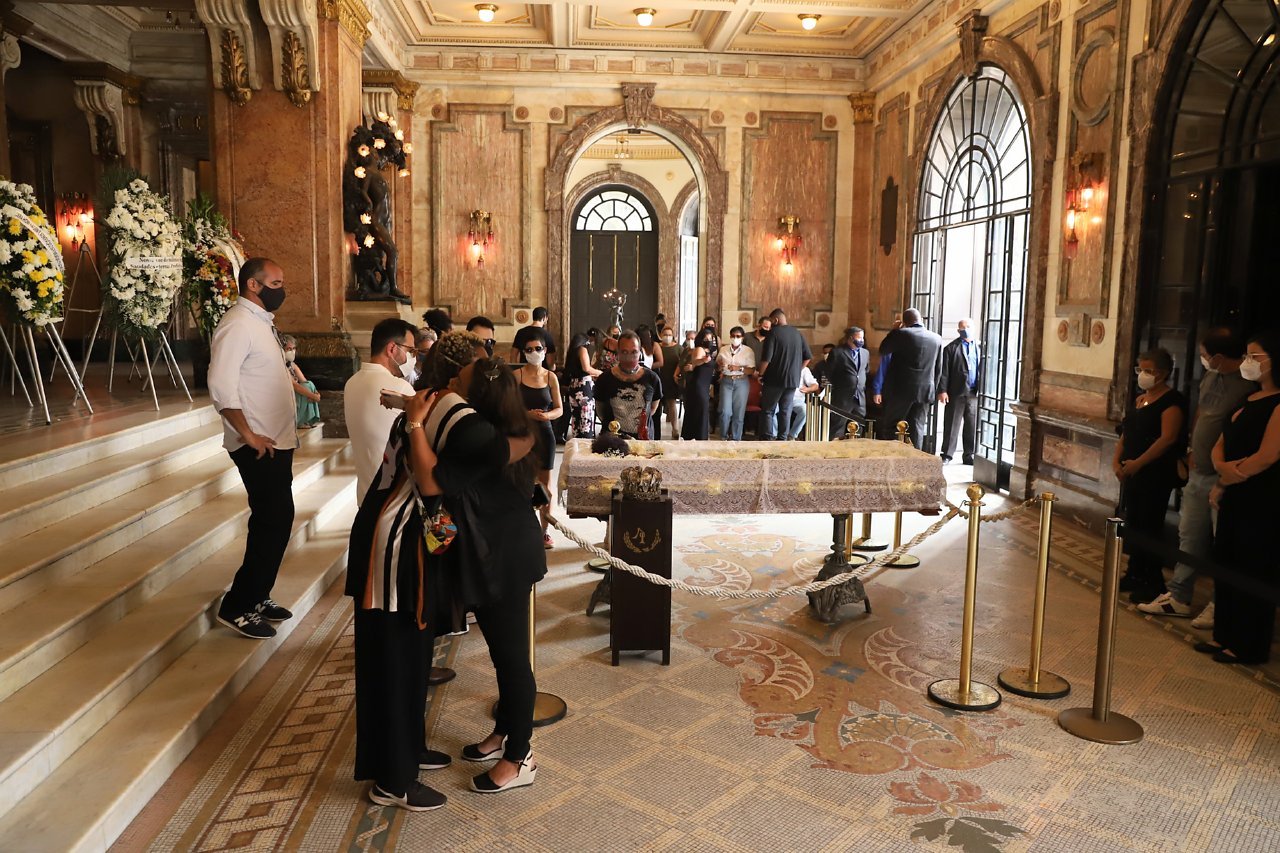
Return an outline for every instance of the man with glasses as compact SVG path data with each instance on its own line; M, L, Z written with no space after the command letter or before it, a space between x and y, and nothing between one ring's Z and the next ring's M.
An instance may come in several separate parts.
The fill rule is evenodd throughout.
M545 307L540 306L533 309L531 325L522 328L516 333L508 361L513 364L525 363L524 352L530 342L537 342L542 345L545 355L545 360L543 366L550 370L554 370L554 357L556 350L553 339L546 327L548 312Z
M294 511L292 488L292 460L297 441L293 385L273 317L285 299L284 274L280 266L265 257L248 259L239 271L239 298L218 325L212 338L208 386L213 403L224 422L224 446L236 465L247 493L250 512L244 559L219 607L217 621L251 639L269 639L277 633L270 623L291 619L292 613L269 598L291 536Z
M466 330L478 336L484 343L486 351L489 356L493 355L495 343L495 326L491 320L483 316L475 316L470 319L466 325Z
M381 392L385 390L411 396L415 391L406 378L416 366L415 328L406 321L393 317L377 322L371 334L371 357L344 385L344 412L352 447L353 461L357 476L356 501L362 501L380 468L391 427L400 412L380 405Z

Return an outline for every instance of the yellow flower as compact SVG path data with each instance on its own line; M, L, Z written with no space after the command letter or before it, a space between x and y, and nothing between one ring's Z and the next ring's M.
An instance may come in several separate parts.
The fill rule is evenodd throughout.
M22 231L22 224L17 218L10 218L8 226L8 230L11 235L19 235Z
M48 262L48 257L46 252L42 249L37 251L35 256L40 266L45 266Z
M48 296L49 290L49 286L47 282L41 282L37 287L37 294L40 298L44 298Z
M35 213L31 218L33 223L38 226L43 226L46 221L43 215L39 213Z
M24 264L34 264L34 254L28 250L24 250L22 253L22 257Z

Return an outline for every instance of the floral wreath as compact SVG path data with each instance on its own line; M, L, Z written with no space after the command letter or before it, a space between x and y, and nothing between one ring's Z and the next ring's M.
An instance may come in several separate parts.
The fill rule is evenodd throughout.
M61 250L56 234L44 213L37 203L31 186L0 179L0 300L10 306L12 318L22 323L42 327L60 320L63 314L64 272Z
M110 229L110 253L111 273L103 283L104 303L109 307L117 328L126 335L151 338L167 322L176 293L182 282L182 243L180 227L172 218L165 199L151 190L147 182L139 178L114 193L114 206L105 220Z
M203 338L208 341L223 316L238 297L237 275L246 258L238 234L231 230L225 218L207 197L202 196L190 202L183 230L183 264L187 302L193 321Z

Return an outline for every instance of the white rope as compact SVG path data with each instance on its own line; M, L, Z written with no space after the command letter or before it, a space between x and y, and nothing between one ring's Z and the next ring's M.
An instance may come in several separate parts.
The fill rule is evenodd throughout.
M986 523L1003 521L1016 515L1043 500L1041 496L1035 496L1014 507L1003 511L982 515L980 521ZM968 520L970 513L946 500L945 505L962 519Z
M651 583L696 595L725 599L771 599L789 595L807 594L845 583L853 579L859 579L887 563L891 563L938 532L960 513L957 507L950 507L946 515L894 551L847 572L819 581L814 581L803 585L767 590L752 589L741 592L732 592L719 587L692 586L683 582L654 574L619 559L583 539L554 516L550 517L550 524L581 548L608 562L611 567L624 571Z

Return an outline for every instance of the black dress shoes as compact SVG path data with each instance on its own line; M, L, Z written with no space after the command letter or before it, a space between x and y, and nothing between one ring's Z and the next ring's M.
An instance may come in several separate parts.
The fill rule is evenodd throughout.
M443 667L432 667L427 680L428 686L437 686L448 682L452 680L456 677L456 671L452 669Z

